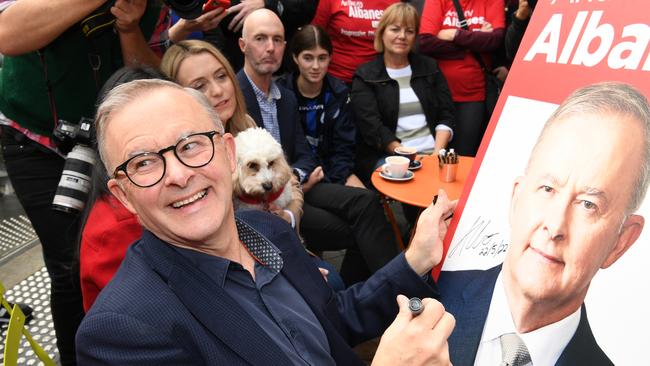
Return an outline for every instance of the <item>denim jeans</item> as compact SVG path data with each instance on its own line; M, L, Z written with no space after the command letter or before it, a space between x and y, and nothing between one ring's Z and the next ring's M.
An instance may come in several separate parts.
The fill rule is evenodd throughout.
M52 201L64 164L64 159L55 153L30 140L20 133L8 127L2 127L2 152L9 177L16 194L41 242L44 260L51 282L50 306L62 365L75 365L74 343L76 331L84 315L79 282L77 247L79 231L79 215L52 210Z

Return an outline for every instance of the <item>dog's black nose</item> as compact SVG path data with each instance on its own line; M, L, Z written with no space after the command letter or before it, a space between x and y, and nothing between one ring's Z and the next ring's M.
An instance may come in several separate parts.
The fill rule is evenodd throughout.
M262 184L262 188L266 191L270 191L273 187L272 183L268 182L266 182Z

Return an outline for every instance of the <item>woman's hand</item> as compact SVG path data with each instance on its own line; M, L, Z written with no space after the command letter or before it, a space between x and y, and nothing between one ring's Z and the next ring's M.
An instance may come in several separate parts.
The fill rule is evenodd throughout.
M324 178L324 173L321 166L318 166L313 170L308 179L307 182L304 183L302 187L303 192L307 192Z
M458 31L458 29L443 29L441 30L440 30L437 36L439 39L447 41L453 41L455 38Z
M351 174L347 179L345 185L345 186L361 188L366 188L364 184L361 181L355 174Z
M394 150L397 148L402 146L400 142L398 141L393 141L389 143L386 148L386 152L391 155L395 153Z
M491 32L493 31L493 27L492 24L486 21L482 24L480 31L483 32Z

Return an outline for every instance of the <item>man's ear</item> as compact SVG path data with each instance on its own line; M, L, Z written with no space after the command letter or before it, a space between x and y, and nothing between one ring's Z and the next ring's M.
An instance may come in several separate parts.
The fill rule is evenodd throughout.
M137 214L134 208L131 204L127 197L126 193L119 183L113 178L108 181L107 185L110 192L129 210L132 214L137 215Z
M226 151L227 156L230 166L231 173L234 173L237 166L236 153L236 146L235 141L231 133L225 133L223 136L223 140Z
M612 249L610 253L601 266L603 269L607 268L617 261L636 241L640 237L645 221L643 216L632 214L625 219L615 245Z
M242 36L238 40L238 44L242 53L245 53L245 47L246 43Z
M509 213L509 222L512 226L512 223L514 208L517 202L520 192L521 191L524 177L523 176L519 176L513 181L513 185L511 193L511 199Z

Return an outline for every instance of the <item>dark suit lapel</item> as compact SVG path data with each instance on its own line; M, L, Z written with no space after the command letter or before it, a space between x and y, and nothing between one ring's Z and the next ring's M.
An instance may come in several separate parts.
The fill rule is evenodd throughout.
M451 360L455 365L474 365L476 355L487 316L495 283L502 266L498 266L486 271L471 271L477 274L470 277L474 278L459 288L454 282L457 276L452 272L447 273L448 279L441 278L439 286L442 292L447 287L453 291L462 291L460 296L457 295L443 298L443 303L448 310L453 309L452 313L456 320L456 326L449 340L449 348Z
M199 322L225 344L241 357L251 364L286 364L290 362L273 340L257 324L223 289L212 281L204 273L197 269L172 248L149 233L146 233L147 239L143 240L143 255L152 268L166 280L170 288Z
M587 317L585 305L583 304L581 308L581 315L579 324L573 336L563 351L555 366L588 365L600 366L603 365L614 365L611 361L598 345L591 330Z
M243 69L238 72L237 76L246 104L246 108L248 113L254 120L259 127L264 127L258 102L253 89Z
M279 86L281 93L281 98L276 102L277 108L278 123L280 131L281 146L293 146L295 143L295 139L294 134L297 132L294 125L296 122L292 112L287 104L287 98L286 93L289 91Z

